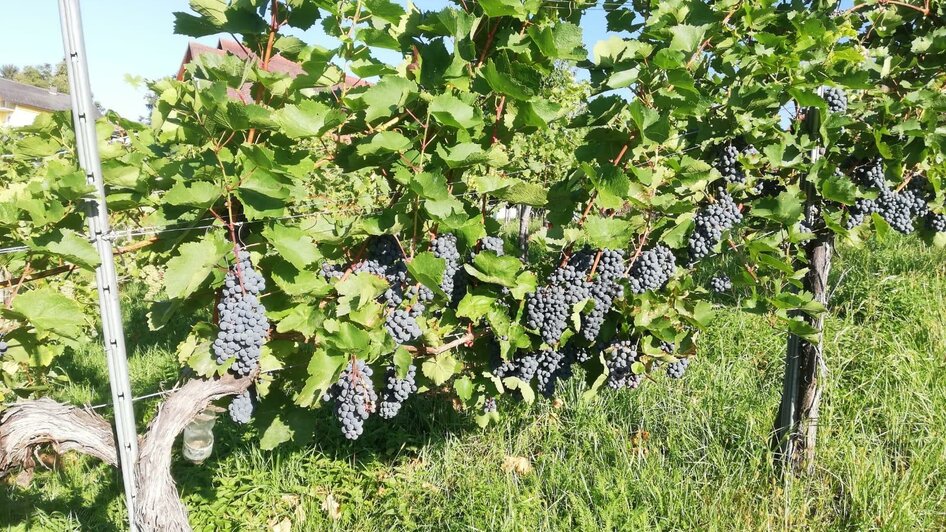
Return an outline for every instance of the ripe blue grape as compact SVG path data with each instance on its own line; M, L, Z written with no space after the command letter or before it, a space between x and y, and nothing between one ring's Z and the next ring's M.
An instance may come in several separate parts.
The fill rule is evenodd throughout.
M445 260L446 265L441 284L441 288L449 297L451 303L455 305L459 302L466 290L466 277L461 262L461 257L457 247L457 240L455 235L448 233L439 235L431 241L432 253L437 257Z
M498 256L504 256L504 242L502 238L497 236L487 236L480 240L480 246L483 251L490 251L494 253Z
M615 389L627 388L632 389L637 388L640 384L642 380L642 375L633 373L632 365L638 358L637 344L630 340L616 340L611 345L608 350L610 354L606 361L608 371L607 384L610 388Z
M582 336L592 342L596 341L606 317L612 308L615 301L624 297L625 262L623 250L615 250L605 249L598 252L579 252L577 260L574 256L571 263L582 266L589 270L593 265L593 258L598 255L598 264L595 270L595 276L591 284L590 295L594 304L592 309L582 317L581 328Z
M728 144L721 149L714 165L723 177L729 183L745 183L746 177L741 164L738 159L741 151L732 144Z
M240 394L234 397L228 407L228 411L231 418L235 423L242 424L248 424L252 418L254 407L252 398L249 389Z
M406 376L403 380L396 377L396 367L390 365L386 371L386 384L381 393L381 399L378 410L380 417L386 419L390 419L397 415L400 410L403 403L409 396L417 391L417 386L415 381L416 373L416 366L410 365Z
M492 373L500 378L515 377L527 383L531 381L539 367L539 361L536 355L531 353L515 359L506 361L499 359L497 365L495 360Z
M367 272L382 278L388 282L389 287L382 296L383 300L387 307L395 308L402 303L404 296L405 284L407 280L407 269L401 250L394 235L381 235L372 238L368 244L368 258L352 267L352 273ZM323 264L323 273L327 269Z
M844 90L840 88L830 87L825 87L823 90L823 97L827 105L828 112L834 114L844 114L847 110L848 102L846 94Z
M867 216L874 212L877 212L877 206L876 201L871 199L862 198L855 201L855 205L848 208L848 217L845 225L848 230L855 228L863 223Z
M423 285L412 285L407 288L403 296L410 300L417 299L417 301L424 302L429 302L434 300L434 292L430 289Z
M241 250L238 254L238 261L231 266L225 278L220 301L217 307L219 318L218 322L219 330L213 346L217 363L221 364L233 360L231 370L242 376L250 374L258 365L261 347L265 343L269 328L269 323L265 313L265 309L259 299L259 295L265 288L265 281L261 274L254 270L248 252Z
M636 294L642 294L649 290L656 291L663 287L676 271L676 260L671 250L664 245L660 244L650 250L643 252L633 263L630 270L629 283L632 291Z
M421 336L421 330L415 318L408 311L401 309L395 309L386 316L385 323L385 329L398 344L404 344L409 343Z
M901 233L908 234L914 230L914 218L924 210L927 204L912 191L905 190L898 192L889 191L881 194L876 202L877 212L892 228Z
M861 164L855 168L853 175L853 181L857 184L863 187L883 191L890 190L885 180L883 162L881 159L876 159L867 163Z
M582 363L586 362L592 358L593 348L586 346L580 345L574 342L569 342L564 348L563 352L564 352L566 361L569 365L577 363Z
M537 362L537 368L535 374L537 382L538 390L544 397L550 397L554 395L555 385L556 379L560 376L560 372L565 358L563 352L556 350L544 350L539 352L536 358Z
M730 195L724 189L719 189L716 201L702 208L697 214L694 220L695 227L689 238L688 246L691 263L695 263L711 253L722 239L724 232L730 230L742 221L742 214Z
M690 358L680 358L679 360L668 365L667 370L667 376L674 379L678 379L683 377L690 362Z
M337 382L330 387L323 396L325 402L334 401L334 414L342 425L342 433L348 440L355 440L363 433L364 423L377 406L377 396L371 378L373 370L361 360L357 360L355 366L350 361L341 373Z
M321 273L324 278L328 280L332 279L341 278L344 274L344 269L339 265L326 262L321 265Z
M557 284L541 287L526 297L526 322L528 327L539 331L543 341L549 345L553 345L558 342L567 327L567 322L571 312L571 307L567 304L565 289Z
M485 414L492 413L497 411L497 404L495 398L490 397L485 400L483 407L483 413Z
M731 279L726 275L722 274L713 277L710 281L710 287L713 292L718 293L724 293L728 291L732 288L732 284Z
M946 215L929 212L925 218L925 224L931 231L939 233L946 232Z
M776 196L786 190L785 186L775 179L759 179L750 190L751 193L760 197L771 197Z

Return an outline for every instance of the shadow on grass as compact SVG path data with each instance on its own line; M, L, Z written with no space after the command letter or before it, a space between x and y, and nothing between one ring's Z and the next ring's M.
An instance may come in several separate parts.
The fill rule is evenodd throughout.
M112 531L124 530L125 526L118 526L109 518L108 511L109 504L122 493L116 489L120 481L116 469L108 486L102 486L90 504L82 497L79 487L70 485L69 496L59 497L51 499L43 493L46 476L57 475L59 481L63 481L65 476L61 471L49 471L37 474L29 488L10 487L0 490L0 527L8 529L22 527L26 530L50 530L53 522L60 520L73 522L81 516L81 530ZM56 523L56 526L64 528L67 523ZM36 519L37 514L41 515L44 519Z

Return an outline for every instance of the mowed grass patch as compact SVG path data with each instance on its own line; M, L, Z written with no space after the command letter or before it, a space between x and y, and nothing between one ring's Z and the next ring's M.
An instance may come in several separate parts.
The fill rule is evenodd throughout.
M812 476L781 481L771 465L769 438L780 392L785 335L760 317L724 310L701 339L699 355L681 382L658 376L634 392L602 392L594 402L581 402L586 386L577 378L560 386L561 406L542 400L531 406L501 400L502 421L483 430L438 398L413 397L393 423L370 420L364 438L352 444L342 439L328 409L292 414L311 420L309 441L263 453L255 444L259 434L221 420L216 429L217 443L213 458L200 467L177 458L174 473L196 529L263 529L288 519L296 530L365 530L388 529L444 530L751 529L946 529L946 365L946 253L902 237L858 249L842 248L835 264L832 309L826 323L826 388L819 429L818 467ZM68 456L52 471L38 472L30 488L6 487L0 490L0 524L16 529L121 529L123 516L117 474L89 460ZM135 394L147 393L176 379L175 336L144 336L131 347ZM74 356L64 369L76 382L56 392L65 400L108 401L107 374L99 348L91 346ZM155 402L144 401L138 411L142 426L152 414ZM144 327L132 311L128 328Z

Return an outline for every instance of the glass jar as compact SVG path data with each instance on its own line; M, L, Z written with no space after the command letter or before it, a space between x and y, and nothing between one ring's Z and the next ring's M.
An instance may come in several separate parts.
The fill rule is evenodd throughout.
M212 430L216 420L216 413L209 408L199 413L185 428L183 432L183 456L188 460L195 464L200 464L210 456L213 448L214 438Z

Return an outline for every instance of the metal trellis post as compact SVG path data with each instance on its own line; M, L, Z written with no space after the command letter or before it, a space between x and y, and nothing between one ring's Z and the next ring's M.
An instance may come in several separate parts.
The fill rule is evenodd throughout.
M137 436L128 369L121 311L104 184L95 125L95 109L92 97L85 46L78 0L59 0L60 21L67 66L79 164L86 174L88 183L95 187L94 197L88 200L88 223L91 239L102 261L96 270L96 277L105 349L108 365L114 410L117 453L129 515L129 527L134 530L134 509L136 490L134 470L137 459Z

